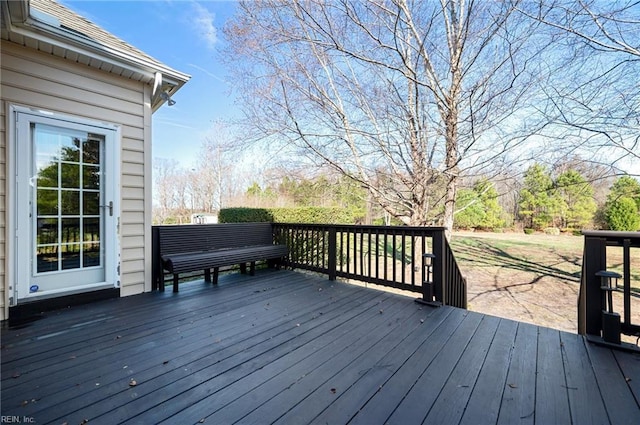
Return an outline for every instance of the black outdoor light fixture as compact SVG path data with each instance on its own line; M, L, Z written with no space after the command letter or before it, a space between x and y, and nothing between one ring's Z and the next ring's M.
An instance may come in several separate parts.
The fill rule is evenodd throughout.
M622 276L618 273L606 270L596 271L596 276L600 277L601 283L600 287L602 295L601 301L602 317L602 338L607 342L617 344L621 344L621 327L620 314L613 311L613 292L619 289L618 281Z

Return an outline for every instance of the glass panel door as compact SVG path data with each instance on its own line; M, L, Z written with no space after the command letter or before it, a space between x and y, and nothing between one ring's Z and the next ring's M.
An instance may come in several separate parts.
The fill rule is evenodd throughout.
M116 127L80 119L76 120L44 112L12 107L16 111L15 152L15 189L12 194L15 204L15 269L14 304L25 299L44 298L119 286L118 202L119 172L119 135Z

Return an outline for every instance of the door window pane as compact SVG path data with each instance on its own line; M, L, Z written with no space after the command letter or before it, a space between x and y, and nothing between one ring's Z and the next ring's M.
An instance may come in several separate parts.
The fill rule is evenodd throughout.
M37 245L48 244L54 244L58 243L58 220L55 218L38 218L37 223Z
M93 243L87 243L83 244L83 267L89 267L100 266L100 257L101 259L100 250L100 243L91 242Z
M43 166L38 168L37 181L37 187L49 187L54 188L58 187L58 162L50 162L48 163L43 163Z
M80 166L77 164L61 163L61 187L66 188L80 188Z
M100 218L85 218L83 221L83 241L100 241Z
M80 150L81 138L68 135L60 135L60 140L61 144L60 149L60 160L64 161L75 162L79 162L80 158Z
M58 215L58 190L42 189L37 189L37 216L48 215Z
M80 219L62 219L61 234L61 243L75 243L81 241Z
M64 270L73 269L81 268L80 257L81 244L62 244L61 247L61 251L62 269Z
M63 190L61 193L61 215L80 215L80 192L78 191Z
M100 211L99 210L99 206L100 198L99 193L95 192L91 192L83 191L83 215L99 215Z
M46 246L38 246L36 254L37 258L37 271L38 273L54 271L58 270L58 245L48 245Z
M86 140L83 144L83 162L86 164L100 164L100 141L102 140L102 136L89 134L90 139Z
M99 190L100 188L100 168L95 166L89 165L84 165L83 168L83 185L82 185L84 189Z

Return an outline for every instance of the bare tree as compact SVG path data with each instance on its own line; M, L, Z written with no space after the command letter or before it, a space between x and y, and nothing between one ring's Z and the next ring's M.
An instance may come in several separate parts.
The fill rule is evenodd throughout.
M581 0L539 0L537 8L519 11L531 19L543 23L560 37L564 38L566 58L563 62L561 79L556 80L556 84L546 87L546 92L552 106L547 112L554 123L568 130L562 134L563 142L572 146L574 151L584 156L587 152L592 161L609 166L615 170L635 168L636 172L640 176L640 169L629 165L640 160L640 89L638 82L640 67L640 0L611 1Z
M155 158L153 163L154 173L154 198L153 221L158 224L163 223L170 217L177 206L176 204L175 181L179 173L178 161L161 158Z
M544 124L535 120L533 86L550 71L535 67L533 60L550 46L534 28L541 23L515 11L519 1L479 1L449 0L433 1L387 0L304 0L288 1L265 0L239 2L237 17L227 25L225 32L229 41L226 57L234 71L248 122L272 147L275 142L287 143L312 160L328 164L367 188L373 200L389 213L407 224L416 225L433 224L435 204L439 205L439 223L452 229L457 186L463 173L483 168L483 174L506 152L524 144L528 137L540 131ZM442 196L434 200L433 195L444 181Z

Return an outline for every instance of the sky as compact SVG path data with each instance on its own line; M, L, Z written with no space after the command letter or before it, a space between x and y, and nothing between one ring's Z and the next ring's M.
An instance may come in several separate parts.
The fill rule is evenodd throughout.
M217 50L222 42L222 29L226 20L234 14L235 1L213 0L196 1L184 0L109 1L91 0L57 0L72 10L175 70L191 75L191 79L171 98L177 102L171 107L165 104L153 114L153 158L177 159L181 166L187 168L195 164L202 141L212 134L214 121L232 118L238 114L224 70L220 62Z
M199 150L203 140L215 135L214 122L240 117L240 108L235 104L231 89L232 82L227 80L227 74L220 60L219 49L224 42L222 32L225 22L235 13L236 1L230 0L58 0L69 8L172 68L191 75L191 79L172 97L177 103L173 106L163 105L153 116L153 158L178 159L180 167L189 168L195 167ZM637 175L639 168L628 159L616 165Z

